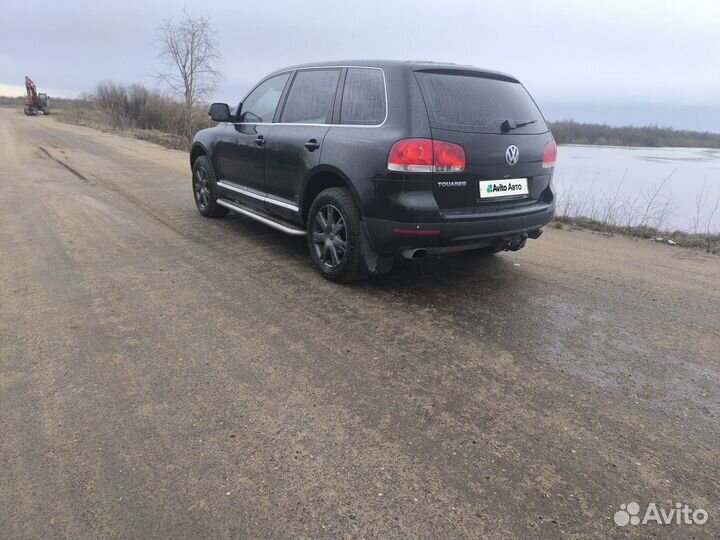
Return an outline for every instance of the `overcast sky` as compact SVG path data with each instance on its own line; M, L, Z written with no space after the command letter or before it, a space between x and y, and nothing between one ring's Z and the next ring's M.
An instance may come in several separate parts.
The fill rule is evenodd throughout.
M75 95L106 79L154 85L153 73L160 67L154 45L156 26L165 18L180 18L184 6L192 14L208 15L216 32L225 77L217 91L216 99L237 103L253 82L273 69L305 61L362 58L421 59L465 63L511 72L522 80L550 119L570 117L585 121L604 121L612 124L647 123L720 132L720 0L605 0L593 2L586 0L491 1L471 0L356 1L294 0L188 2L168 0L123 0L119 2L101 2L97 0L35 0L31 3L2 0L0 27L0 94L21 93L25 73L51 95Z

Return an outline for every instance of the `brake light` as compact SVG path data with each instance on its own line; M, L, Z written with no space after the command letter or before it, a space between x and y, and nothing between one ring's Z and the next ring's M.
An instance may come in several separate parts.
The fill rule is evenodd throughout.
M433 141L434 172L460 172L464 170L466 162L465 152L462 146L456 144L440 141Z
M554 140L546 144L544 148L543 155L543 168L550 168L554 167L556 162L557 156L557 146Z
M460 172L464 170L466 162L464 149L459 145L447 142L421 138L413 138L401 140L392 145L388 158L388 169L392 171L407 172Z

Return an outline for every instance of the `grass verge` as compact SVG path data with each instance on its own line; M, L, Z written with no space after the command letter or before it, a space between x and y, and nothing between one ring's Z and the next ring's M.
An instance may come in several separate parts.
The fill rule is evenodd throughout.
M556 216L550 226L559 229L566 229L566 227L573 227L612 235L613 234L623 235L638 238L649 239L686 248L697 249L720 256L720 234L700 234L678 231L668 232L645 226L622 226L609 224L601 221L585 217L576 217Z
M107 121L107 117L101 112L91 108L69 107L55 108L51 113L54 118L64 123L92 128L97 130L147 141L170 149L183 150L189 150L188 138L154 129L147 129L131 128L123 129L114 127Z

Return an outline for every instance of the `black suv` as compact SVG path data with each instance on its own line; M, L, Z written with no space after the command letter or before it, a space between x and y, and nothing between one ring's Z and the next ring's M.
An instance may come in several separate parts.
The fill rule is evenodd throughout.
M204 217L221 217L231 209L291 235L305 236L316 268L330 280L347 282L390 270L396 255L418 259L428 254L468 250L483 253L518 249L541 234L541 228L552 218L555 206L552 179L557 150L553 137L534 101L518 80L509 75L468 66L423 62L357 61L309 64L282 69L265 77L234 110L219 102L211 105L208 113L219 125L196 133L190 156L196 205Z

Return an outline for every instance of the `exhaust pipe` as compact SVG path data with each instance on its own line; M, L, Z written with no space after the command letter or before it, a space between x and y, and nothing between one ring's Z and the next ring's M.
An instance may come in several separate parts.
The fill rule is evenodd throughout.
M418 248L416 249L404 250L401 255L406 259L410 259L415 260L423 258L428 254L428 250L425 248Z
M538 238L542 235L543 231L542 229L535 229L537 230L530 231L527 233L530 239L536 239Z
M495 246L498 250L507 251L516 251L521 249L526 245L528 238L537 239L543 233L543 229L537 229L514 236L501 238L494 241L490 246ZM424 258L432 252L433 255L476 248L488 246L487 242L483 243L452 247L438 247L408 249L401 252L403 258L413 260Z

